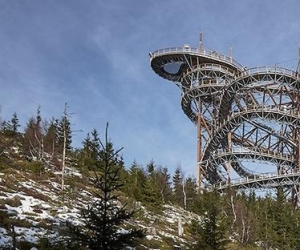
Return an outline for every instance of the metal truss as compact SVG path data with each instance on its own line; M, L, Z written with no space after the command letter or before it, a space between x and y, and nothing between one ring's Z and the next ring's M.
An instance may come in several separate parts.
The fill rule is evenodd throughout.
M150 64L155 73L162 77L175 83L182 90L181 103L182 110L197 127L198 135L197 150L198 186L202 183L212 185L222 191L231 186L237 189L246 188L274 188L280 186L288 188L298 186L300 178L300 89L299 66L297 72L276 66L272 67L259 67L248 69L237 62L231 56L226 56L214 51L205 49L201 40L198 48L192 48L188 45L160 50L150 53ZM267 166L271 166L271 171Z

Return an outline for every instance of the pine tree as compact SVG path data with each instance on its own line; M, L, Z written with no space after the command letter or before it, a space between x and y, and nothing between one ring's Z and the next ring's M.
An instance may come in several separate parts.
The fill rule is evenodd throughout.
M121 170L119 153L123 149L116 150L112 147L112 143L109 142L107 132L108 126L106 126L105 141L103 144L99 139L99 146L97 150L97 157L96 166L97 168L94 173L93 184L98 191L96 194L98 199L81 212L84 225L82 228L69 225L77 240L83 245L92 250L101 249L105 250L110 249L124 249L128 246L133 246L135 239L143 237L143 231L134 228L123 230L124 222L132 218L134 211L130 212L126 210L126 204L120 204L119 197L117 193L123 186L119 175Z

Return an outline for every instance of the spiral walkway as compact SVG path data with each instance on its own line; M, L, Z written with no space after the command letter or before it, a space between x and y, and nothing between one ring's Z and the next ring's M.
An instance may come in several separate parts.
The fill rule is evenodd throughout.
M175 83L182 90L181 103L182 110L197 127L198 135L198 184L203 183L213 185L220 190L224 190L229 186L237 188L272 188L280 186L289 187L298 186L300 175L300 81L298 72L278 67L260 67L248 69L229 57L214 51L205 49L201 42L198 48L192 48L187 45L159 50L149 54L151 67L159 76Z

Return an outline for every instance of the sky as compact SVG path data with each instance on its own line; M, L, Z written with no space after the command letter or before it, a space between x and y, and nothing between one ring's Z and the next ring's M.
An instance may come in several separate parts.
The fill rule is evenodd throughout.
M109 122L109 137L117 149L123 147L122 154L127 168L135 161L145 167L152 159L159 166L168 167L171 174L179 165L186 176L196 176L196 127L185 115L181 109L180 100L181 91L174 83L161 78L151 69L148 53L160 49L188 44L192 47L197 47L200 32L202 32L204 46L227 55L232 45L234 59L248 68L259 66L270 66L277 65L295 70L298 62L298 49L300 45L300 25L299 4L297 0L284 1L280 0L209 0L166 0L162 1L156 0L28 0L0 1L0 120L10 120L14 112L16 112L23 130L30 117L35 116L39 106L43 119L60 118L67 104L73 131L73 146L80 148L83 140L95 127L103 139L106 123Z

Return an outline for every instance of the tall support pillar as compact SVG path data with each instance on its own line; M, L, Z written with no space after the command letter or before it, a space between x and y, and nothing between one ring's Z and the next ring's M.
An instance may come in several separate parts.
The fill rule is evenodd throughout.
M202 142L201 144L202 138L202 131L201 133L202 127L202 122L201 118L202 108L202 104L201 100L199 100L198 105L198 109L199 109L197 117L197 188L199 193L201 188L202 172L201 166L202 150Z
M231 154L233 150L232 147L232 132L230 131L227 136L228 138L228 150ZM227 167L228 183L232 182L231 181L231 166L232 162L228 162Z
M297 207L299 202L300 188L300 183L296 183L295 187L294 202L294 208L296 208ZM300 170L300 135L298 129L295 128L295 132L298 139L298 150L297 154L298 162L296 171L299 172ZM299 56L298 69L298 73L300 72L300 68L299 70L300 64L300 46L299 49ZM299 114L300 104L299 106L298 104L298 116ZM299 93L297 99L299 103Z
M298 133L298 150L297 154L298 160L297 170L295 171L299 172L300 170L300 143L299 145L300 141L300 137Z
M295 169L292 171L299 172L300 170L300 136L299 131L297 128L293 128L293 138L294 142L297 142L298 147L296 152L295 152L297 159L297 165ZM293 207L296 209L298 207L300 191L300 183L296 183L295 182L294 187L292 190L292 199ZM300 96L299 92L298 95L296 99L297 104L298 102L297 108L297 112L299 117L300 107L299 100ZM300 59L300 46L299 48L299 60L297 72L299 73Z
M292 196L293 206L295 210L298 207L300 191L300 185L299 183L295 183L294 188L292 191ZM297 168L294 170L298 172L300 171L300 143L299 145L300 141L300 137L299 134L297 134L298 138L298 150L297 155L298 161Z

